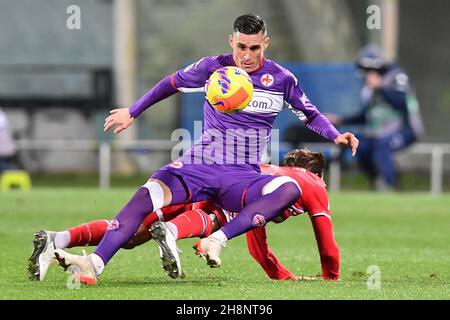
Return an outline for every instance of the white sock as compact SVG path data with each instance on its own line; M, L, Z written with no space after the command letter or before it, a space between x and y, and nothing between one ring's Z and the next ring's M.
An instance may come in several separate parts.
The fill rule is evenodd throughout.
M212 238L212 239L217 241L223 247L225 247L227 243L228 239L224 233L220 230L217 231L211 234L208 238Z
M103 261L99 256L94 253L93 253L89 255L89 256L95 268L95 270L98 277L102 272L105 266Z
M178 229L176 225L170 222L167 222L166 225L169 230L174 236L177 241L178 239Z
M70 242L70 233L67 231L63 231L61 232L57 232L55 236L54 243L55 248L58 249L66 249Z

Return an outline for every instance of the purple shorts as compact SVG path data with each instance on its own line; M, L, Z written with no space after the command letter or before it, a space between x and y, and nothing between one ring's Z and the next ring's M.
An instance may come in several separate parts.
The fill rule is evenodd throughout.
M261 197L263 187L275 178L275 176L260 173L259 166L249 165L245 164L239 165L199 164L184 164L181 162L174 162L163 167L152 175L151 178L161 180L171 189L173 196L172 204L177 204L183 202L195 202L207 200L211 200L221 207L229 211L238 212L247 204Z

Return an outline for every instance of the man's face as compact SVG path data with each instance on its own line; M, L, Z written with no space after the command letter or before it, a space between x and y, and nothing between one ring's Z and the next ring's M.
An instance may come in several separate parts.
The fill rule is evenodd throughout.
M377 89L381 87L382 87L383 79L383 78L378 72L374 71L368 71L366 74L366 76L365 81L367 86L372 89Z
M236 32L229 36L229 42L232 49L234 62L235 62L237 66L241 68L247 72L251 72L256 70L259 66L264 55L264 51L268 48L269 44L269 37L265 36L261 33L248 35L238 32Z

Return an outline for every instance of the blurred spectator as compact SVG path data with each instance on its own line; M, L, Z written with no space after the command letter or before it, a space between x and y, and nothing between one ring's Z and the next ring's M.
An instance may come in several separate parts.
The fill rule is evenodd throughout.
M16 146L14 141L12 135L7 117L0 107L0 172L10 169L19 169L19 162L17 157Z
M410 86L408 77L402 69L394 62L387 61L380 48L374 45L368 45L361 50L357 58L356 65L364 76L365 84L361 91L362 111L357 114L344 117L333 114L327 115L332 123L337 125L344 124L363 124L363 130L358 136L360 144L357 154L360 167L368 175L372 188L380 190L392 190L398 187L398 175L395 165L394 154L416 142L422 134L423 130L418 101ZM376 179L380 173L383 179Z

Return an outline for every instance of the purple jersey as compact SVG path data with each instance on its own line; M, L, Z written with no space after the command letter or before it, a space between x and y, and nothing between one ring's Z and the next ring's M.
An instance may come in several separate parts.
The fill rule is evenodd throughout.
M275 118L283 108L289 108L311 129L329 140L334 140L339 133L335 128L318 110L310 101L300 87L297 80L293 74L273 61L264 58L260 67L249 75L252 80L254 88L254 94L248 106L241 112L234 114L228 114L222 113L213 108L205 98L204 108L204 124L202 136L178 161L188 164L239 164L246 163L254 165L258 165L268 142ZM134 118L151 105L178 91L185 92L204 92L206 82L213 72L222 67L235 65L231 54L211 57L205 57L165 78L144 96L130 107L130 113Z

